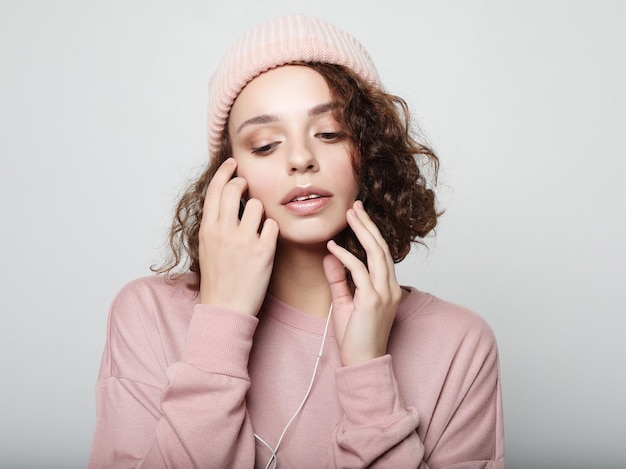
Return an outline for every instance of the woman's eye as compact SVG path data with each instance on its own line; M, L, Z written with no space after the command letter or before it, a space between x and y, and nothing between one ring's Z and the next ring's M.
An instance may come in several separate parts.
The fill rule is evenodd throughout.
M257 147L253 147L251 150L252 154L264 155L269 153L279 144L276 142Z
M316 134L316 136L322 140L327 141L336 141L341 139L345 136L345 132L321 132Z

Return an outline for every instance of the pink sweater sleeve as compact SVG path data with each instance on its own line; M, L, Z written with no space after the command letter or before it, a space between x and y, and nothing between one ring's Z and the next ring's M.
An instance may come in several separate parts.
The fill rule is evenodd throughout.
M434 412L427 426L420 422L416 409L404 404L393 370L391 354L356 366L337 369L336 376L340 403L344 413L335 433L334 443L330 450L331 467L389 468L504 469L503 426L499 368L497 348L492 332L485 325L476 333L467 333L456 348L439 391ZM445 368L440 363L434 367L438 370ZM430 451L424 450L426 440ZM430 387L426 381L423 387Z
M220 310L203 305L195 305L181 360L163 369L163 361L159 359L159 349L155 346L155 334L144 329L145 323L133 300L126 295L115 302L111 312L108 338L97 388L97 422L89 465L90 469L144 467L148 468L185 467L222 468L227 467L254 468L255 444L252 427L246 410L245 397L249 384L247 365L257 319L237 312Z
M336 372L338 395L344 414L342 419L336 428L334 442L330 449L330 467L370 468L409 467L418 467L415 462L423 460L424 448L416 432L419 421L416 408L404 407L393 372L391 355L385 356L354 366L340 368Z

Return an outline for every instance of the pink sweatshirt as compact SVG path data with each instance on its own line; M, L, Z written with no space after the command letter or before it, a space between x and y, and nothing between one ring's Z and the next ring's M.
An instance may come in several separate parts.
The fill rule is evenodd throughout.
M255 432L273 447L307 391L321 342L326 320L306 314L268 295L258 317L198 304L196 295L185 287L185 279L169 286L160 275L133 281L118 294L111 308L107 341L97 385L97 420L89 468L264 468L272 453L254 437ZM311 395L288 431L277 453L279 468L364 467L391 468L504 468L503 427L497 345L490 327L474 313L412 288L399 308L389 342L388 355L354 366L342 367L331 325Z

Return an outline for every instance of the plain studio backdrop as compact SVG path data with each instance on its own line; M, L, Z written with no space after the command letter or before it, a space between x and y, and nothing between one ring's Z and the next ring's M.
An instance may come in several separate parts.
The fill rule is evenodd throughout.
M439 198L446 212L428 249L419 248L397 268L401 281L471 308L487 319L497 335L501 354L508 469L547 468L626 468L626 321L624 317L626 155L624 135L626 104L626 6L620 1L314 1L4 1L0 1L0 123L2 247L0 434L0 468L78 468L86 466L95 420L94 388L105 339L108 308L116 292L128 281L150 273L149 266L160 260L174 201L187 180L207 159L206 136L207 79L225 50L244 30L281 14L301 12L327 19L360 38L375 60L387 89L407 99L424 134L442 159Z

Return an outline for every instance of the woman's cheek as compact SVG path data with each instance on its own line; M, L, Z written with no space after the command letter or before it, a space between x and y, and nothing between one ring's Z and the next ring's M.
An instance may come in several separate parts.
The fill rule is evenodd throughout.
M254 198L260 200L265 206L266 200L266 196L265 192L262 187L259 187L255 182L251 182L247 177L248 182L248 186L247 197L250 198Z

